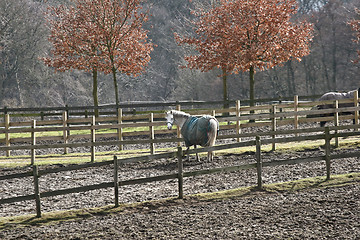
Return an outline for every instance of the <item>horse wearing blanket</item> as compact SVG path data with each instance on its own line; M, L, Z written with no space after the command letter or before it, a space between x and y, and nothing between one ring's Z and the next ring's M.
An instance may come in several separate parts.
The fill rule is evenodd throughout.
M184 139L187 148L186 152L188 153L190 146L194 146L195 149L197 144L203 147L214 146L215 142L219 129L219 123L215 117L209 115L205 115L201 117L196 117L181 111L171 110L166 113L167 126L169 130L173 127L173 123L181 128L181 133ZM208 160L212 160L213 156L212 151L208 151ZM198 154L196 154L196 159L199 160ZM188 158L189 160L189 153Z
M360 88L357 90L355 90L343 93L335 92L329 92L324 94L320 97L318 101L336 100L349 99L353 99L356 92L360 92ZM328 109L335 108L335 105L333 104L323 104L325 105L321 105L317 106L317 109ZM341 103L340 105L339 103L339 108L353 107L355 105L352 103ZM324 127L326 123L326 121L321 121L320 124L321 127ZM343 112L340 114L345 115L353 114L354 113L348 112ZM322 116L332 116L335 114L331 113L333 114L322 114ZM354 123L355 125L355 121L354 119Z

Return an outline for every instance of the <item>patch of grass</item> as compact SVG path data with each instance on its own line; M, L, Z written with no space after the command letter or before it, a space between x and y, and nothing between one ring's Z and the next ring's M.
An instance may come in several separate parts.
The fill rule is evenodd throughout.
M314 141L307 141L287 143L276 143L276 152L284 153L285 152L290 152L305 151L317 149L322 148L325 144L324 140L318 140ZM356 137L341 139L339 145L338 149L343 149L360 148L360 138ZM216 155L233 154L242 154L248 152L255 152L255 146L251 146L249 147L245 147L233 149L228 149L216 151ZM260 149L264 152L268 152L272 151L272 144L262 145ZM330 143L334 146L334 140Z
M208 201L221 201L249 196L256 194L276 194L280 192L289 192L304 191L319 188L330 188L353 184L360 184L360 173L349 173L351 174L333 175L330 180L326 181L325 177L320 177L310 178L287 182L264 185L263 189L259 190L254 186L222 191L211 193L205 193L186 196L184 200L173 198L136 203L126 204L122 204L116 208L110 205L97 208L74 210L43 213L41 218L36 218L35 214L10 217L0 217L0 229L13 228L17 228L27 226L55 224L64 221L80 220L92 217L98 215L117 214L128 211L136 210L143 211L147 209L156 209L160 207L176 205L188 203L191 204L195 202Z
M34 226L54 224L65 221L86 219L96 215L105 215L114 213L118 213L122 212L127 209L131 209L146 203L142 203L120 204L120 206L116 208L109 205L101 207L85 209L73 210L62 211L58 211L43 213L42 214L41 218L37 218L35 214L25 215L10 217L0 217L0 229L25 227L26 226Z
M74 164L89 163L91 160L91 152L87 153L75 153L61 154L41 155L37 155L35 161L35 165L42 165L63 164L65 165L70 164ZM115 154L118 158L118 159L135 157L150 154L150 149L138 149L134 150L113 151L101 152L96 152L95 162L98 162L112 160ZM12 156L8 157L2 156L0 158L0 167L7 168L13 168L21 166L26 166L30 165L31 159L30 155L19 155L17 156ZM161 148L157 148L156 151L157 153L170 151L170 149Z
M351 174L335 175L331 176L330 180L326 181L326 177L322 177L308 178L295 181L273 184L266 185L264 188L265 191L272 192L289 192L300 191L309 189L314 188L321 188L338 187L353 183L360 183L360 173L349 173Z
M353 173L349 174L337 175L332 175L330 180L326 181L326 177L321 177L309 178L293 181L264 185L262 189L259 192L267 193L290 192L302 191L315 188L321 188L338 187L343 186L349 184L360 184L360 173ZM258 191L258 188L254 186L251 187L241 188L210 193L199 194L193 195L196 199L201 200L223 200L233 198L243 197L251 194Z
M90 150L89 153L71 153L67 154L37 155L35 162L38 165L63 164L77 164L90 162L91 157ZM319 140L317 141L307 141L290 143L282 143L276 144L276 152L285 153L318 149L324 145L324 140ZM150 149L138 149L134 150L130 150L102 152L96 152L96 161L103 161L112 160L114 155L118 156L118 158L127 158L139 156L146 154L149 154ZM21 166L26 166L30 164L30 155L19 155L17 156L9 156L11 157L0 156L0 167L7 168L11 168ZM250 147L245 147L216 151L216 156L230 154L243 154L247 152L255 152L255 145ZM360 138L353 137L351 138L341 139L338 149L360 148ZM176 148L156 148L156 153L163 152L176 151ZM270 145L262 145L262 152L271 152L272 146ZM206 157L208 153L200 153L200 157Z
M42 137L59 136L63 136L63 131L48 131L44 132L38 132L36 133L36 137ZM121 129L124 132L134 132L149 131L149 127L125 127ZM28 132L26 133L9 133L9 138L30 138L32 133ZM90 135L91 133L90 129L85 129L87 130L71 130L71 135ZM96 130L96 134L102 134L117 133L117 129L98 129L100 130ZM167 127L164 123L164 126L156 126L155 125L154 130L163 130L167 129ZM5 139L5 135L6 134L2 133L0 135L0 139ZM30 127L24 127L24 129L30 129ZM41 129L43 127L36 127Z

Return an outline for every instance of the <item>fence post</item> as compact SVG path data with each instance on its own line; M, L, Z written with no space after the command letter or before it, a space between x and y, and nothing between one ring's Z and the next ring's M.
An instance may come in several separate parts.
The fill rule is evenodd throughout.
M240 100L237 100L236 103L236 134L241 134L240 117ZM237 142L240 142L241 140L241 138L239 137L237 137Z
M150 113L149 118L150 127L149 125L150 139L153 140L154 140L154 126L152 125L153 123L153 113ZM151 142L150 145L150 153L153 155L155 152L155 147L154 142Z
M114 195L115 207L118 207L119 205L119 190L118 173L118 160L116 156L114 156Z
M118 115L117 113L118 120L118 124L121 125L122 123L122 119L123 115L122 110L121 108L118 108ZM123 137L122 128L121 126L119 127L118 127L117 131L118 135L118 139L119 141L123 141ZM123 149L123 145L121 144L119 144L119 151L122 151Z
M177 138L181 138L181 131L180 127L177 126ZM180 111L181 109L181 105L177 104L179 105L176 105L176 110ZM182 146L181 145L181 142L178 142L178 147Z
M8 131L10 127L10 115L6 113L4 117L5 117L5 140L6 146L10 146L10 135ZM6 150L6 156L9 157L10 157L10 152L11 152L10 150Z
M329 127L325 127L325 152L326 170L326 180L330 180L330 169L331 165L330 158L330 144L331 138L330 134Z
M178 147L177 149L178 167L178 184L179 194L178 198L181 199L183 199L183 169L182 152L182 147Z
M70 117L70 113L68 105L66 105L66 111L65 109L66 115L66 123L67 121L66 126L68 126L69 128L70 124L69 122L68 124L68 118ZM68 137L70 134L70 130L68 130L67 133Z
M276 115L275 117L276 113L276 105L273 105L272 108L272 131L275 131L273 132L277 131L277 126ZM276 149L276 145L275 141L272 144L272 151L275 151ZM275 140L275 137L277 135L273 134L272 137L273 140Z
M296 94L294 97L294 128L297 129L298 129L298 112L297 114L298 110L298 97ZM295 136L298 136L298 133L296 133Z
M31 150L31 165L34 165L35 163L35 159L36 151L33 147ZM36 135L35 131L33 131L31 132L32 146L35 146L36 144ZM33 129L31 130L35 130L36 126L36 120L33 120L31 128Z
M63 129L63 135L64 143L67 144L68 142L68 131L66 130L68 119L67 111L64 111L62 115L63 127L64 131ZM64 147L64 154L67 154L68 152L68 148L66 147Z
M132 113L135 118L136 114L136 109L134 108L133 107L132 112ZM133 123L136 123L136 117L133 121Z
M335 126L339 126L339 114L338 109L339 111L339 105L338 100L335 100L335 109L334 120L334 124ZM335 147L338 148L339 146L339 140L338 136L336 136L338 132L337 128L335 131Z
M39 187L38 170L38 166L34 165L33 164L33 168L34 186L34 191L36 206L36 215L39 219L41 216L41 207L40 196Z
M94 143L96 142L95 127L96 123L95 116L92 116L91 127L91 141L92 145L91 146L91 162L94 162L95 160L95 147Z
M281 106L279 109L280 114L281 113L283 112L283 108ZM279 97L279 105L283 104L282 103L281 97ZM283 120L284 118L285 117L280 117L280 120Z
M258 185L258 189L262 189L262 168L261 151L261 141L259 136L256 136L256 151L257 169L257 173L258 179L257 181Z
M354 107L358 107L359 105L359 92L357 89L354 94ZM356 110L354 113L354 116L355 124L359 124L359 111ZM354 129L354 131L357 131L357 129Z

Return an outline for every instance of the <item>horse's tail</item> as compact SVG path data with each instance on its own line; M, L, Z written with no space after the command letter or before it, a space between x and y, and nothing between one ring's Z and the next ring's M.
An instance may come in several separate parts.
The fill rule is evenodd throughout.
M216 118L211 118L209 121L208 141L206 145L208 146L212 146L214 145L218 134L219 128L219 123Z

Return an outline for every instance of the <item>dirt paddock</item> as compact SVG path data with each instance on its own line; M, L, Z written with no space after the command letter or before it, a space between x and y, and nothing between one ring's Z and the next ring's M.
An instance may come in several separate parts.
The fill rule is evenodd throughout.
M244 197L219 201L196 201L189 197L156 205L150 203L138 208L130 209L120 213L104 215L97 215L87 218L42 226L25 227L18 229L8 228L0 231L0 239L190 239L338 239L360 239L360 182L346 186L323 189L316 189L292 193L282 193L272 194L257 192ZM256 170L252 169L228 173L223 173L186 178L184 184L184 196L196 193L212 192L240 187L256 185ZM112 166L107 166L46 175L40 178L40 191L48 191L111 181L113 176ZM96 207L114 204L113 189L105 189L42 199L42 212ZM119 195L121 203L128 203L173 197L177 196L177 180L167 181L121 187ZM311 163L263 168L264 184L287 181L325 175L325 162ZM177 171L176 159L161 159L154 162L131 164L127 164L121 167L119 178L124 179L153 176L173 173ZM254 162L254 153L218 155L212 162L200 162L192 161L184 163L184 171L244 164ZM0 198L28 194L32 194L33 183L31 178L6 181L1 182ZM35 213L35 204L33 200L11 204L0 205L0 216L11 216ZM263 161L270 161L323 154L320 148L297 152L271 152L263 154ZM332 161L332 174L360 172L360 162L358 157ZM11 169L0 169L0 175L30 170L30 167ZM341 152L359 151L359 147L345 150L335 150Z
M347 186L334 188L313 190L295 193L273 194L253 194L242 198L220 201L194 201L190 199L178 200L162 205L146 205L139 208L131 209L121 213L98 216L53 224L45 226L34 226L17 229L7 229L0 232L0 239L360 239L359 224L359 202L360 194L359 183Z

